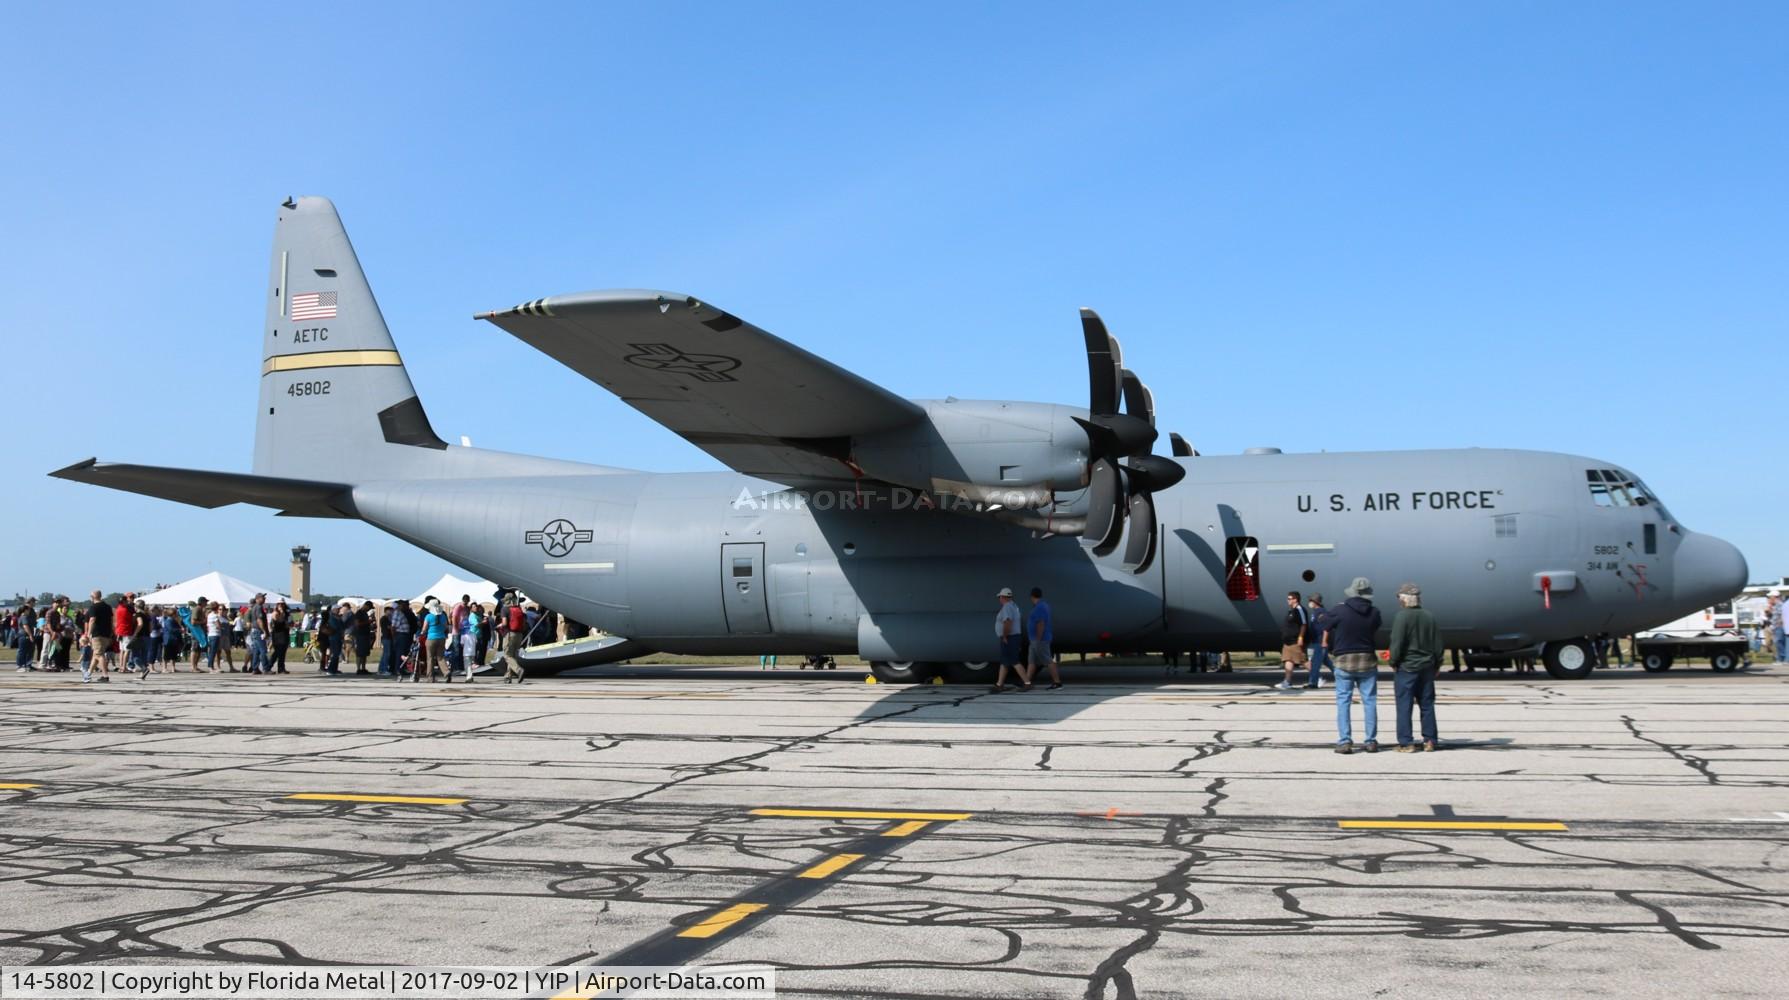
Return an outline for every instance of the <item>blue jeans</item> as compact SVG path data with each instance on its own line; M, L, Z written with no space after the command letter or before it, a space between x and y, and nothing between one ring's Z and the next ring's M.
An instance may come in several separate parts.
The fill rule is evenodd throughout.
M16 666L22 668L33 662L34 645L32 639L21 631L18 637L18 647L16 661Z
M1351 674L1338 669L1334 671L1337 714L1338 744L1352 743L1351 719L1351 697L1356 689L1360 692L1363 709L1365 742L1377 742L1376 689L1377 673Z
M1421 726L1422 737L1425 741L1433 743L1438 741L1437 729L1434 711L1435 680L1439 665L1417 671L1397 670L1394 676L1394 691L1396 706L1396 724L1398 745L1403 746L1412 744L1412 714L1414 709L1420 708L1422 717Z
M248 640L248 668L251 672L264 673L268 671L268 657L266 645L262 638L255 636L250 636Z
M1320 683L1321 671L1327 652L1326 647L1319 645L1307 647L1307 657L1309 665L1308 684L1314 686Z
M206 661L208 670L215 670L219 659L222 654L223 636L209 636L207 642L207 648Z
M1775 658L1778 663L1789 661L1789 657L1786 657L1785 643L1786 635L1785 630L1781 628L1773 629L1773 637L1775 648Z

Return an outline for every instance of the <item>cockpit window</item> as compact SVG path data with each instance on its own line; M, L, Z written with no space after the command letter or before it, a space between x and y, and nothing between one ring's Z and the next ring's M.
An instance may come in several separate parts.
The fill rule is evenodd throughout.
M1635 477L1623 471L1614 469L1590 469L1586 471L1588 488L1594 504L1599 507L1654 507L1663 519L1670 519L1653 492Z
M1626 507L1631 505L1631 499L1610 470L1587 469L1588 486L1595 505L1599 507Z
M1635 494L1639 504L1652 506L1662 520L1673 520L1655 493L1642 481L1637 478L1623 473Z

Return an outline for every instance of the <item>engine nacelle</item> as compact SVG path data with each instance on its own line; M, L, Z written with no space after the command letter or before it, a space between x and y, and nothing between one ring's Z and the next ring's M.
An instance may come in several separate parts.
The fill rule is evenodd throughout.
M1053 404L950 399L914 401L926 409L928 421L910 427L852 439L852 459L867 477L1007 508L1041 508L1053 503L1057 493L1079 491L1088 484L1088 435L1073 418L1086 416L1085 410Z

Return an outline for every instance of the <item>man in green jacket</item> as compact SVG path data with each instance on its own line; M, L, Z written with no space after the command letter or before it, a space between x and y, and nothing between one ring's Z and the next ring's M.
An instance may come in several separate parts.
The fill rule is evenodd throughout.
M1434 709L1435 683L1443 651L1434 617L1421 606L1420 589L1411 582L1399 587L1398 595L1401 606L1392 623L1390 641L1390 663L1394 671L1398 752L1412 752L1417 749L1412 741L1412 709L1419 704L1422 715L1423 751L1437 750L1438 738Z

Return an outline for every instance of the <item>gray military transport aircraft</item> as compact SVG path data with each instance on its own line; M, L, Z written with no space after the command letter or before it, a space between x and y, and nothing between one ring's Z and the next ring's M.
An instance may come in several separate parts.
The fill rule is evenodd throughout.
M1593 665L1588 636L1628 634L1733 596L1746 584L1747 563L1730 543L1683 528L1638 478L1615 463L1561 454L1488 449L1300 454L1259 447L1239 456L1201 456L1171 434L1173 458L1157 455L1152 397L1091 309L1080 313L1091 386L1086 408L1037 402L903 398L695 297L656 291L604 291L546 297L480 316L587 378L719 460L732 472L656 474L450 445L434 433L332 203L310 196L280 205L269 278L252 474L83 461L51 475L210 508L246 501L290 516L356 518L625 640L592 659L622 660L649 650L691 654L860 653L884 682L985 678L996 589L1042 587L1055 607L1057 651L1275 649L1286 590L1339 594L1352 577L1419 582L1450 646L1505 651L1537 645L1554 677L1584 677Z

